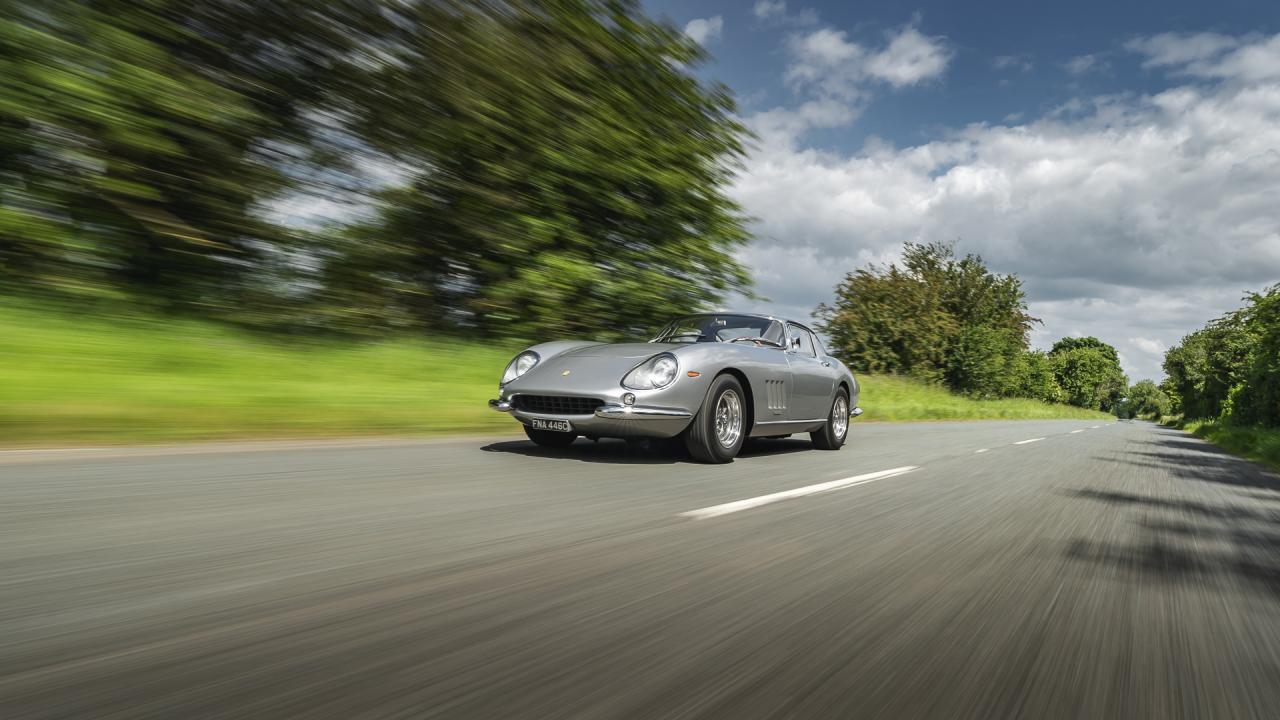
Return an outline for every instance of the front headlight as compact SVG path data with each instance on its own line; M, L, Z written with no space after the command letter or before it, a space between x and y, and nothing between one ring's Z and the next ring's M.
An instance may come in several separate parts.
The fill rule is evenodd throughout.
M536 366L540 359L539 355L532 351L524 351L518 355L509 363L504 372L501 384L504 385L520 377Z
M622 385L628 389L637 390L645 390L658 389L668 386L676 379L678 372L678 363L674 355L664 353L652 357L629 372L622 380Z

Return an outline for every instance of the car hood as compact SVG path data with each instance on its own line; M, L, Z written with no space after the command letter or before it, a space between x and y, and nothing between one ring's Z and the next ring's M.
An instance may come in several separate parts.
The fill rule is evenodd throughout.
M664 351L669 351L680 346L678 343L637 343L597 344L583 347L563 353L560 357L595 358L601 357L606 358L633 359L637 361Z
M658 343L631 343L621 344L594 345L567 351L544 360L523 376L509 384L512 392L541 393L572 392L597 392L605 388L616 388L624 376L646 358L678 346Z

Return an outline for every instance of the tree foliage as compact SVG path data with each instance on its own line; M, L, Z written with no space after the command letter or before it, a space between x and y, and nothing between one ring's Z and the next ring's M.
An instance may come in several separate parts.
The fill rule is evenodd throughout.
M1055 378L1068 403L1087 408L1110 411L1125 393L1128 382L1119 363L1118 354L1114 347L1093 337L1067 337L1056 342L1048 355L1053 362Z
M1203 328L1184 337L1180 343L1167 351L1164 360L1167 387L1176 410L1187 418L1219 419L1238 424L1280 425L1280 284L1260 293L1248 293L1245 306L1209 323Z
M288 2L234 3L216 0L52 2L9 3L0 22L0 149L5 169L0 176L0 280L8 284L78 291L104 291L149 297L170 305L235 304L241 281L263 262L268 247L284 242L286 233L256 212L260 203L289 189L289 178L275 156L281 143L305 143L304 113L315 110L341 73L338 68L358 39L358 31L377 17L364 3L341 0L307 13Z
M732 290L746 290L749 278L730 253L747 240L743 216L722 190L744 148L731 97L723 87L706 87L684 69L704 58L702 50L675 28L645 19L632 2L502 3L499 8L421 3L405 10L411 20L388 51L391 59L374 74L355 125L378 150L416 171L408 183L382 193L382 214L353 232L358 239L334 264L362 269L347 276L347 288L379 288L385 301L426 326L462 325L485 333L578 334L641 329L665 316L700 309Z
M1130 387L1126 395L1126 404L1132 416L1142 417L1150 419L1158 419L1169 414L1172 410L1172 404L1167 394L1151 380L1141 380Z
M1048 353L1029 349L1028 334L1038 320L1030 316L1019 277L992 273L977 255L958 258L950 244L906 244L901 265L871 266L853 271L836 289L835 303L818 307L815 314L835 353L855 371L911 375L944 384L953 390L977 397L1027 397L1049 402L1065 402L1091 409L1110 410L1128 386L1115 348L1093 337L1060 339Z
M189 311L243 317L256 314L299 324L358 329L407 324L499 334L593 334L646 325L663 314L696 310L749 283L730 253L747 239L744 218L723 191L744 148L728 90L701 82L691 73L705 53L677 28L648 19L630 0L543 0L379 2L364 0L188 0L50 0L0 5L0 282L9 289L122 297ZM273 204L352 195L368 195L377 212L357 214L346 225L300 228L274 220ZM374 184L361 180L361 167L387 178Z
M1052 399L1056 394L1045 386L1043 356L1028 354L1028 331L1037 320L1029 315L1019 277L992 273L976 254L958 258L950 244L906 244L901 265L872 266L851 272L837 288L834 305L818 307L816 315L836 354L857 371L906 374L945 384L954 390L979 397L1024 396Z

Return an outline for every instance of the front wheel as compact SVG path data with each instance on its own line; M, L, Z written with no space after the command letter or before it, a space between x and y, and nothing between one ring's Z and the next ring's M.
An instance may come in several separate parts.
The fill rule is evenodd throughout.
M684 435L685 445L692 456L699 461L711 463L728 463L738 454L746 439L748 416L745 393L737 379L731 375L720 375L713 381L702 406Z
M821 429L811 433L811 438L815 448L825 450L839 450L845 442L847 437L850 416L848 395L844 390L839 389L833 401L828 420Z
M571 432L562 432L546 430L540 430L532 428L526 425L524 430L528 438L538 446L556 448L563 448L569 445L576 439L577 435Z

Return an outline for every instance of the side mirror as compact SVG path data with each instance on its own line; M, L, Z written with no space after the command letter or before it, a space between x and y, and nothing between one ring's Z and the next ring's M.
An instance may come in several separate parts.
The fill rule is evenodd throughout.
M790 344L790 348L794 350L798 350L801 346L801 341L799 337L793 337Z

